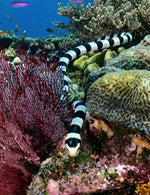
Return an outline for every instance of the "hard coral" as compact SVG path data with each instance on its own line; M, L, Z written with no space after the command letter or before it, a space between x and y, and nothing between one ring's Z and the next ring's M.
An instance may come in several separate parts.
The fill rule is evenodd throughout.
M52 23L59 28L63 28L82 37L83 40L94 40L96 35L103 36L109 34L127 31L131 32L135 32L138 37L142 37L147 34L148 34L149 30L149 26L150 22L150 2L146 0L139 1L135 0L125 0L121 1L119 0L115 1L111 0L93 0L94 5L93 6L89 3L85 8L83 4L78 8L78 4L74 3L70 0L70 4L64 7L63 8L61 3L57 4L59 5L58 14L60 15L69 17L70 21L69 25L62 22L58 22Z
M92 118L99 119L103 118L108 121L113 123L117 123L128 128L132 128L136 129L143 130L150 136L150 112L149 114L150 106L150 72L143 70L131 70L129 71L124 71L108 73L101 78L97 79L90 87L87 93L87 108L89 113Z
M150 34L146 36L145 36L143 40L138 44L129 48L122 52L115 58L106 63L106 67L115 66L115 67L127 70L136 69L141 69L150 70L150 38Z
M136 191L135 192L140 195L149 195L150 193L150 182L149 182L146 184L139 185L136 187Z

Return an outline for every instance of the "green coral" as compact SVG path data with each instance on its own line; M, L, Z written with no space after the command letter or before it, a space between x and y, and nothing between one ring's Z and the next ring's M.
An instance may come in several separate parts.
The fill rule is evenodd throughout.
M86 55L84 55L79 58L80 59L75 60L75 63L74 61L73 66L77 69L81 70L81 71L85 69L87 65L87 59L90 58Z
M71 80L72 83L69 86L69 100L70 102L74 100L74 99L78 99L83 100L85 95L84 90L85 92L85 85L88 75L94 71L98 71L100 67L103 67L105 63L109 61L113 58L117 56L117 54L115 51L107 50L109 49L105 49L100 52L89 52L82 56L78 59L74 61L73 66L73 68L76 70L72 72L68 72L68 75ZM78 89L74 89L74 84L78 86Z
M86 75L91 72L95 70L99 69L99 65L96 63L92 63L88 65L84 72Z
M8 60L12 60L16 55L15 49L10 46L8 49L5 49L5 56L7 56Z

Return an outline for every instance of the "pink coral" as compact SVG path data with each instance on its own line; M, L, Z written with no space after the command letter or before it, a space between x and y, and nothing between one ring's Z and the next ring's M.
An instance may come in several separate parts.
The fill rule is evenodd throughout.
M0 194L11 194L15 195L20 194L25 194L25 190L30 181L31 177L31 170L33 169L28 169L30 166L35 168L35 166L39 167L40 165L40 160L39 158L32 148L30 143L29 138L27 135L23 135L19 128L11 123L7 121L4 122L6 123L1 123L0 130L0 183ZM28 168L26 167L25 169L25 164L27 165L28 163Z
M59 186L58 182L53 180L54 179L50 179L48 182L48 188L47 186L48 190L48 193L49 191L48 195L58 195L59 193Z
M140 157L136 155L136 148L130 148L133 147L133 143L130 138L131 136L125 130L123 133L122 129L118 129L114 130L114 136L108 139L105 134L101 134L98 140L90 135L89 140L82 138L82 149L79 155L75 158L69 158L64 150L59 148L55 151L55 155L53 155L46 161L45 166L42 166L36 178L39 178L41 187L43 184L43 188L38 188L39 185L34 179L31 185L30 189L39 189L39 191L44 190L43 189L48 178L55 181L59 187L59 193L57 187L57 193L60 195L77 195L85 193L85 194L100 193L108 194L112 190L114 194L124 194L128 194L129 191L134 190L134 186L144 183L148 182L150 178L150 165L149 167L150 154L148 150L144 149ZM95 154L92 153L91 145L92 141L98 145L95 146L102 145L100 153L94 150ZM41 181L43 178L43 171L46 176L43 182ZM34 191L30 193L30 195L34 195Z

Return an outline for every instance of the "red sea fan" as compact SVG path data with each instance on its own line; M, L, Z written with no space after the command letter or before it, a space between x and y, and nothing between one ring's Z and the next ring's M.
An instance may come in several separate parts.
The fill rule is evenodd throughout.
M14 69L10 63L7 63L8 70L3 74L3 79L6 82L3 81L3 86L0 90L2 101L6 106L9 111L10 116L17 124L22 131L28 134L33 137L33 144L38 144L36 143L40 141L44 142L50 140L54 142L64 135L65 131L65 125L70 119L70 110L68 109L68 105L66 101L61 101L60 98L62 94L63 80L63 76L61 71L53 71L44 62L43 64L37 56L36 61L37 65L32 62L36 60L31 60L31 58L25 59L21 56L21 58L25 60L22 64L18 65L18 67ZM0 69L2 70L4 69L3 64L1 64ZM35 140L34 138L39 138Z
M26 193L27 186L29 185L30 181L29 179L24 176L24 175L20 170L5 164L1 164L0 167L0 174L1 172L0 179L0 195L25 195Z
M35 166L39 167L40 165L40 160L36 153L33 150L30 142L27 135L23 135L19 128L11 123L7 121L6 121L2 124L1 122L0 131L0 183L0 195L12 195L25 194L25 191L31 179L31 175L27 167L25 169L25 165Z
M0 195L3 194L11 195L25 194L25 190L30 181L31 177L30 172L33 172L35 168L40 165L40 160L35 150L40 151L40 146L42 146L49 141L54 142L58 141L65 133L65 126L70 120L70 112L68 102L59 100L62 94L63 80L63 76L61 71L56 71L56 68L50 68L50 61L48 65L43 59L38 56L32 57L27 55L23 52L21 52L19 57L23 61L15 67L9 62L7 60L4 55L1 55L0 60L0 173Z

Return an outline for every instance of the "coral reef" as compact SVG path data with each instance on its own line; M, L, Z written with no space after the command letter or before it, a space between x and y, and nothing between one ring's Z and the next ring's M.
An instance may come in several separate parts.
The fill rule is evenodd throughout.
M68 70L67 74L68 76L71 80L69 83L69 99L70 103L73 99L82 99L83 101L85 94L86 94L89 87L94 81L105 74L112 72L118 72L124 70L140 69L141 70L143 69L150 70L150 58L149 54L150 46L150 35L148 35L144 37L144 38L140 43L135 46L130 47L129 49L125 49L124 47L115 48L110 50L111 49L106 49L100 52L90 52L85 55L82 56L73 62L73 67L72 65L70 69L68 66Z
M7 36L0 39L0 42L5 49L5 55L1 51L0 62L0 157L0 195L9 194L17 195L20 194L26 194L26 190L31 180L32 175L34 174L33 179L27 194L65 194L106 193L111 194L111 190L116 190L116 194L122 194L121 190L125 191L129 187L131 192L135 192L135 186L137 186L137 193L143 193L149 190L145 185L150 179L149 171L150 149L149 141L144 132L150 135L150 117L149 112L150 108L149 81L150 75L148 71L141 70L129 71L122 71L133 69L145 69L149 70L149 42L149 35L138 45L128 50L124 48L117 48L112 51L107 49L97 53L91 52L74 61L67 69L67 73L69 86L69 102L72 102L74 98L85 100L85 95L91 82L92 84L87 95L89 114L87 117L91 131L85 134L86 124L82 133L83 140L82 143L82 150L77 158L69 158L64 148L64 142L57 143L64 135L68 127L72 114L69 103L65 101L60 101L63 85L63 77L62 73L56 70L60 56L69 48L82 43L86 40L91 40L100 35L128 30L142 37L149 32L149 1L122 0L124 3L118 0L114 1L94 0L94 6L89 5L85 8L70 1L71 5L66 8L62 8L60 3L60 14L69 14L71 25L56 23L57 28L63 27L74 33L81 36L83 40L74 34L65 35L61 37L50 36L42 39L38 38L25 37L25 31L21 37L12 36L8 38ZM99 77L103 77L95 82L106 80L102 83L101 91L95 91L95 83L93 83ZM85 84L88 76L94 74L85 92ZM126 129L110 123L112 122L117 123L128 128ZM20 49L16 51L17 46L23 46L25 50ZM134 128L144 131L136 131L127 129ZM43 162L38 173L36 173L42 160ZM99 98L102 103L99 107ZM96 111L93 115L93 106ZM104 16L107 11L108 17ZM110 17L109 14L114 15ZM113 96L110 98L109 94ZM45 160L48 155L49 158ZM55 51L61 49L61 51Z
M31 179L31 175L35 173L40 164L40 160L45 159L47 154L57 142L66 131L67 123L70 122L71 116L71 112L69 108L69 104L65 101L60 100L63 84L63 76L61 71L55 71L58 64L48 61L47 55L43 53L36 55L27 55L25 50L20 49L15 52L17 59L14 64L9 61L5 55L1 53L0 60L0 168L1 172L0 177L0 194L11 194L16 195L21 194L25 194L25 190ZM10 171L8 175L8 170Z
M83 133L82 136L84 137L82 145L82 149L79 155L75 158L69 158L60 143L61 148L56 149L53 153L51 153L50 157L43 162L39 171L37 175L35 175L27 193L29 195L33 195L37 194L44 195L45 193L49 194L67 194L71 195L80 194L128 194L135 191L135 185L140 184L146 183L150 180L149 175L150 168L148 163L150 156L150 151L146 149L138 157L136 154L136 145L132 141L130 137L132 134L124 129L114 129L114 136L108 139L102 132L98 139L90 133L88 136Z
M6 35L5 34L5 38L8 38L8 36L10 40L11 38L11 43L10 43L12 48L16 49L18 46L23 48L33 53L34 54L36 54L42 51L42 50L46 50L47 52L52 54L53 53L56 51L62 49L60 50L66 49L72 47L74 47L82 43L81 42L81 41L77 35L70 33L65 33L63 36L59 37L58 37L54 35L50 35L47 37L43 37L42 39L38 38L26 37L26 32L24 31L22 36L18 36L20 37L14 35L10 38L10 36Z
M144 37L144 38L140 43L135 46L133 46L128 49L121 47L111 50L110 49L106 49L102 51L97 53L95 52L90 52L85 55L82 56L78 59L73 62L73 66L69 69L69 67L67 73L71 81L69 84L69 99L70 103L73 99L82 99L83 101L85 94L86 94L89 87L94 81L105 74L112 72L119 72L123 70L142 69L150 70L150 58L149 54L150 46L150 35L148 35Z
M75 3L70 0L67 6L63 7L61 3L58 3L59 8L57 13L60 15L69 17L70 21L70 24L65 24L62 22L53 22L53 24L59 28L63 28L70 32L74 33L78 35L85 41L90 40L94 40L96 36L103 36L108 34L117 33L125 31L134 32L137 38L136 42L142 37L149 33L150 27L149 29L150 19L150 2L146 0L122 0L124 1L116 0L117 1L109 0L93 0L94 5L93 6L89 3L85 8L83 4L79 6Z
M91 85L87 93L87 98L86 96L87 104L87 109L91 117L94 118L94 123L98 119L103 118L110 122L117 123L123 126L136 129L143 130L150 136L150 112L149 114L150 106L150 72L145 70L130 70L128 71L124 71L109 73L98 79Z
M97 53L95 52L89 52L85 55L82 56L78 59L73 62L73 66L71 70L68 70L68 75L71 80L71 81L69 84L69 101L71 101L74 99L81 99L83 100L85 96L85 86L88 75L94 71L94 69L96 73L100 68L104 66L104 64L116 56L117 54L113 49L113 51L105 49L105 50L102 51ZM75 88L74 88L76 85L76 91ZM94 78L96 78L95 76Z
M90 85L100 77L101 77L105 74L112 72L119 72L123 70L135 70L139 69L140 70L144 69L146 70L150 70L150 57L149 53L150 47L150 35L146 35L143 40L138 44L129 48L129 49L122 48L118 48L117 51L118 56L111 58L111 60L109 55L109 61L106 61L106 56L107 52L105 55L102 59L101 62L101 64L99 64L100 68L95 71L92 71L92 72L88 74L85 85L85 91L86 93ZM111 55L115 52L116 51L111 51ZM108 53L109 52L111 50L107 50Z

